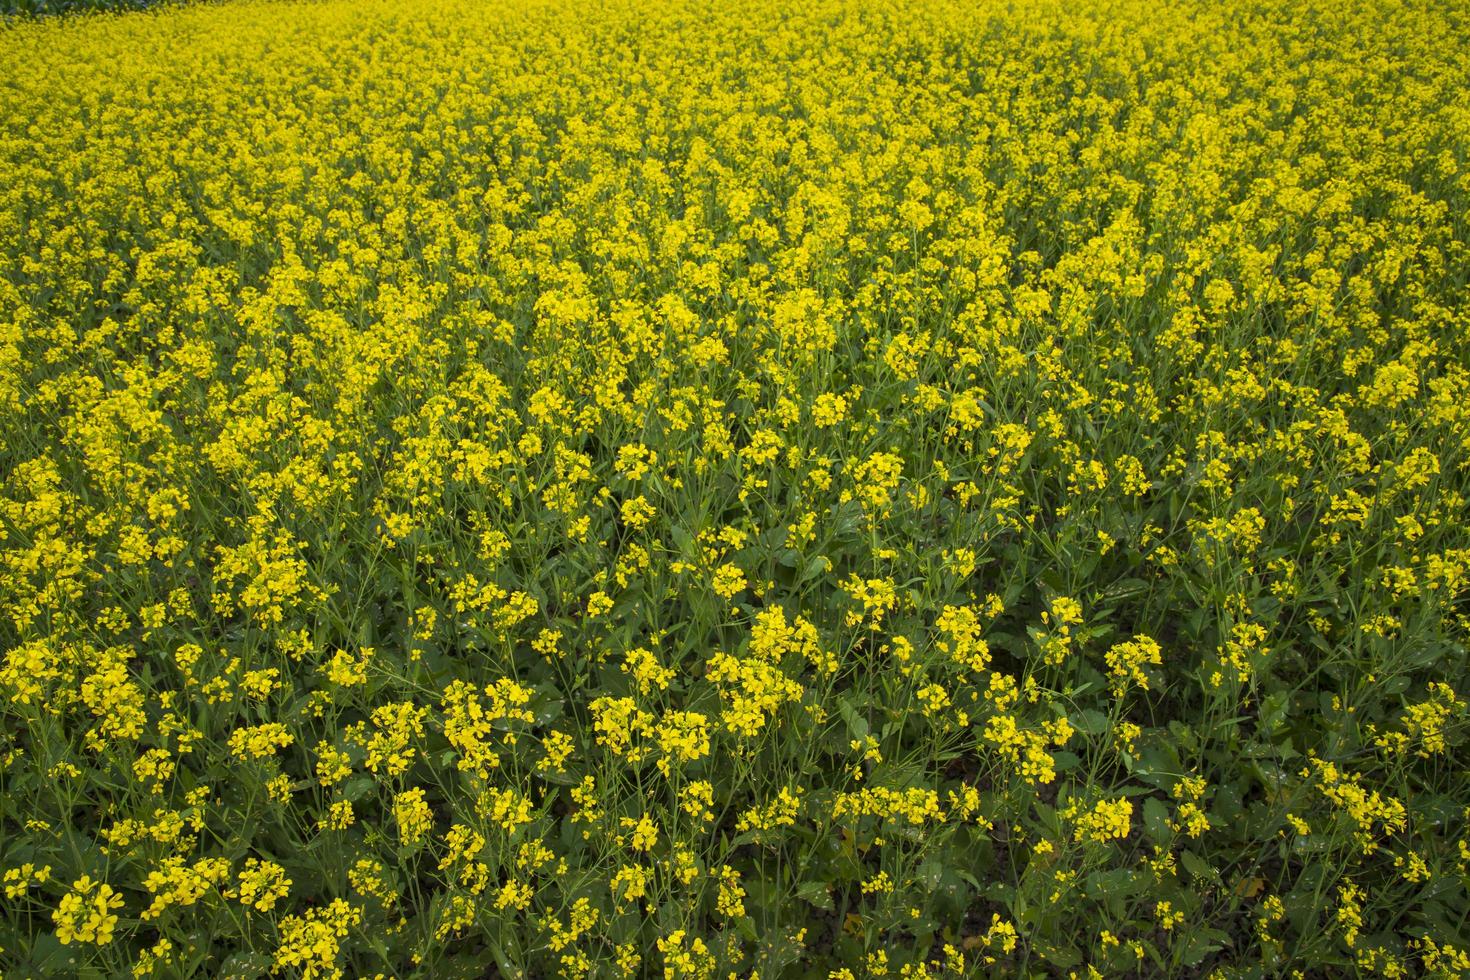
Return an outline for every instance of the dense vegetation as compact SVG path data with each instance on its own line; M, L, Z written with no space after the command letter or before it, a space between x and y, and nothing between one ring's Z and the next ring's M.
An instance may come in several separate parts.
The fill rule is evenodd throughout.
M1426 2L954 2L384 2L183 6L145 14L20 22L0 33L0 819L0 968L6 976L1144 976L1458 976L1470 970L1470 786L1466 740L1470 619L1470 9Z
M72 14L86 12L131 11L145 9L167 3L173 3L179 0L0 0L0 17L22 17L55 14Z

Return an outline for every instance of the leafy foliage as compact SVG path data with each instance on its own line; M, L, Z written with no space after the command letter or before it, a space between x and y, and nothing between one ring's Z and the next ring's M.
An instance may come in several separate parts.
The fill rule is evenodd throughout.
M56 14L141 10L168 3L177 3L181 0L0 0L0 17L36 16Z

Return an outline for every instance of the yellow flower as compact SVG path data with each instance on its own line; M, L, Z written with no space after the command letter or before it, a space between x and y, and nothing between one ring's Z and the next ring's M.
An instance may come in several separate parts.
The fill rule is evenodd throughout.
M722 865L718 872L719 885L716 903L716 911L726 919L735 919L746 915L743 900L745 892L741 884L741 874L729 865Z
M342 941L348 937L350 928L362 922L362 912L339 898L322 907L309 910L301 915L291 915L281 920L278 926L280 941L274 956L274 965L277 970L296 968L304 976L341 976L337 965Z
M1124 796L1113 800L1100 800L1089 810L1074 802L1061 811L1062 819L1073 821L1075 839L1080 842L1087 841L1102 843L1127 837L1131 831L1131 820L1134 808L1132 802Z
M295 737L281 723L267 723L260 725L236 730L229 739L230 750L235 757L241 759L259 759L274 755L278 749L288 747L294 743Z
M649 877L648 872L638 866L628 865L619 869L612 878L610 886L616 901L620 904L630 903L645 896Z
M89 876L84 876L73 883L70 890L61 900L52 917L55 924L58 941L64 945L79 943L103 946L111 942L119 918L116 912L125 903L109 884L96 882Z
M1114 695L1120 697L1126 692L1130 683L1145 691L1149 690L1149 678L1142 668L1147 665L1162 666L1161 649L1155 641L1145 635L1137 635L1132 640L1114 644L1105 654L1105 659L1111 675L1111 685Z
M646 852L650 850L658 843L658 826L645 814L635 821L631 818L626 817L622 819L622 825L633 830L629 843L633 849Z
M714 800L712 785L707 781L701 780L688 783L681 792L681 809L695 819L707 822L713 820L714 816L712 808Z
M400 793L394 798L393 809L401 841L406 844L411 844L421 841L432 825L432 814L426 801L423 789L419 787L414 787Z
M270 911L279 899L285 898L292 883L285 875L283 868L272 862L249 858L239 875L237 892L241 903L262 912Z
M847 402L844 396L828 392L820 394L813 403L811 411L812 423L818 429L830 428L840 422L846 417L847 409Z
M748 583L743 572L735 564L727 563L715 570L712 586L715 592L723 598L729 600L747 588Z

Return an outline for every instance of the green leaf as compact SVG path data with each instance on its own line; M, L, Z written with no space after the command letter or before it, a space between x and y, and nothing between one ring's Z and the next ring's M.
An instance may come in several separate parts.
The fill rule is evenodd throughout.
M1183 951L1180 956L1181 964L1188 967L1197 966L1212 953L1222 948L1228 939L1225 933L1215 929L1195 929L1190 931Z
M1209 882L1219 880L1218 872L1202 858L1190 850L1185 850L1180 853L1180 860L1185 869L1197 880Z
M263 953L240 952L232 956L221 965L219 976L224 980L252 980L267 975L272 965L272 957Z
M1165 803L1156 797L1152 797L1144 801L1142 809L1145 831L1148 837L1157 844L1166 844L1173 838L1173 832L1168 826L1168 809Z
M844 695L838 698L838 710L853 738L862 739L870 733L869 725L866 719L860 715L850 699Z
M1109 727L1107 717L1100 712L1092 709L1085 709L1069 719L1072 727L1087 735L1100 735L1105 733Z
M1289 702L1289 697L1286 691L1277 691L1263 699L1260 712L1260 729L1269 736L1276 734L1280 729L1284 720Z
M808 881L799 886L796 893L798 898L820 909L830 912L835 908L828 885L820 881Z
M1062 969L1071 969L1081 964L1083 960L1082 954L1072 947L1063 947L1038 944L1037 949L1041 956L1054 965Z

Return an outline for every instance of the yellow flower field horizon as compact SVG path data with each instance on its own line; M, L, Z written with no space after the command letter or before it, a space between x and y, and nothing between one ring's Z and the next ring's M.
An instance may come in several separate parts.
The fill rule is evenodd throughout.
M1470 225L1470 10L1425 1L1038 2L329 0L169 5L149 12L11 21L0 32L0 977L810 978L1470 976Z

